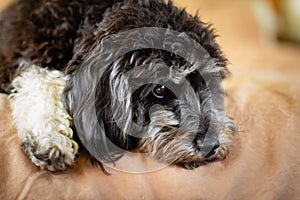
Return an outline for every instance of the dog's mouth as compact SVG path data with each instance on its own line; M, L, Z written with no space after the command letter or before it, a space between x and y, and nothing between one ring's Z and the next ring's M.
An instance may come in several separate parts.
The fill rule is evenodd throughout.
M149 137L141 138L139 148L140 149L145 152L149 153L155 158L163 162L179 165L185 168L190 169L212 162L224 159L227 155L229 153L228 148L231 141L228 137L226 141L223 137L223 135L226 135L226 127L219 134L215 133L211 139L205 134L198 133L196 134L190 131L180 134L177 133L178 129L179 128L170 126L162 128L160 132L154 133L149 133ZM152 122L153 131L155 130L155 126Z
M149 141L144 141L141 143L142 145L140 148L143 152L150 153L152 157L165 163L173 164L181 166L185 168L190 169L204 165L214 161L223 160L227 155L229 153L227 144L222 144L217 140L211 144L205 147L208 151L207 150L203 151L203 145L202 149L197 146L191 144L187 144L179 139L170 140L162 145L152 143L151 145ZM155 142L159 144L162 140L158 141ZM152 149L151 147L152 144Z

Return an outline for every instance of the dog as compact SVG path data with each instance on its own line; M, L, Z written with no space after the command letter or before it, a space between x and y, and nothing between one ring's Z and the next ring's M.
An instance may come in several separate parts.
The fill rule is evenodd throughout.
M86 1L76 0L18 0L0 13L0 91L9 94L12 100L13 115L18 129L18 133L23 150L35 165L51 171L59 171L73 165L80 146L88 153L92 162L104 170L102 163L114 163L127 152L143 153L152 157L163 163L177 165L189 169L193 169L209 162L224 159L229 152L229 148L236 129L233 119L227 116L224 107L225 94L221 86L222 80L228 76L227 61L215 39L215 35L211 25L201 22L198 16L191 16L183 9L176 8L171 1L155 0L90 0Z

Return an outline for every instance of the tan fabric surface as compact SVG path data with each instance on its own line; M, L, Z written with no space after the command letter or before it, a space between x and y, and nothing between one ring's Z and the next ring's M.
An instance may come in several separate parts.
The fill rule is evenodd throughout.
M21 151L19 146L15 128L12 124L11 111L6 96L0 94L0 199L129 199L252 199L300 199L300 83L299 79L300 71L300 49L292 46L274 43L261 37L261 31L257 25L251 7L253 1L227 0L214 0L219 4L214 4L209 1L192 0L188 2L182 1L176 1L178 5L185 6L193 13L198 7L206 20L212 22L221 36L218 40L232 64L230 68L233 75L225 84L229 95L227 102L229 116L233 117L239 127L239 132L231 149L231 154L226 160L201 167L191 171L171 166L155 172L142 174L129 174L108 169L112 176L104 176L98 169L93 167L80 156L73 168L61 173L53 173L42 171L35 167ZM125 157L116 164L132 165L130 160ZM148 163L137 156L133 159L142 162Z
M299 185L300 181L300 158L299 153L300 135L299 131L300 127L299 121L300 117L299 90L287 82L273 82L248 78L243 81L239 80L233 80L228 84L230 95L228 102L230 114L235 118L240 130L236 137L235 143L228 158L222 162L218 162L190 171L171 166L155 172L142 174L129 174L108 169L112 176L104 176L98 169L94 168L82 158L78 159L74 167L62 173L53 173L42 171L35 167L21 151L16 134L16 130L12 125L9 102L5 96L0 95L0 144L1 148L0 159L0 199L111 199L245 199L300 199ZM125 164L130 162L125 158L119 162Z

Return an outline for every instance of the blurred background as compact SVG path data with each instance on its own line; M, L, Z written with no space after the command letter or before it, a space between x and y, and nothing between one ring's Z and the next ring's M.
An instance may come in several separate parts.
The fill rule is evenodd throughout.
M300 77L300 0L207 0L176 0L176 4L182 7L186 7L192 15L198 10L202 20L206 22L212 23L218 35L218 41L222 47L231 64L230 69L234 75L258 76L280 80L298 81Z
M193 15L198 11L202 21L213 24L215 31L219 36L217 39L230 62L230 69L234 75L241 74L267 77L272 75L280 79L286 79L298 81L300 72L300 0L207 0L174 0L175 6L184 7ZM0 7L1 9L12 0L0 0Z

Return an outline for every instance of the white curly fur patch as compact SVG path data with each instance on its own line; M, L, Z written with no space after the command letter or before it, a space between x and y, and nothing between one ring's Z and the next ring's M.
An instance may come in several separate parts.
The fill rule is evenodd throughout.
M16 77L12 83L14 89L11 95L14 120L17 126L19 138L25 152L31 158L32 162L43 169L46 168L49 170L59 170L64 169L69 165L73 165L78 146L76 142L72 140L73 132L71 128L71 117L64 108L60 98L68 78L62 72L55 70L48 70L35 65L33 65L28 62L21 62L20 67L21 71L20 75Z

